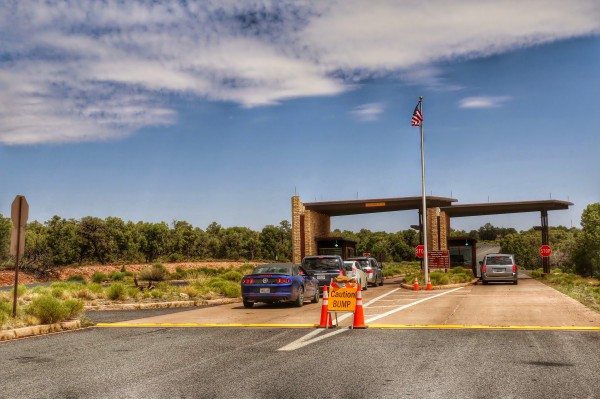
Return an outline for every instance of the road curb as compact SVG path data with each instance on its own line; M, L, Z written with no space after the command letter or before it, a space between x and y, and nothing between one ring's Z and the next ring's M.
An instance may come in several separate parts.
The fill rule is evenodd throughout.
M241 302L242 298L219 298L221 299L207 300L181 301L169 302L138 303L119 304L101 305L92 305L84 306L84 310L100 311L115 310L130 310L153 309L178 308L183 307L208 306L213 306Z
M432 289L435 290L443 290L450 289L472 285L474 285L480 280L477 278L473 278L470 282L455 284L444 285L438 286L433 286ZM400 283L401 287L405 289L412 290L413 290L413 285L404 283Z
M81 328L81 324L80 320L70 320L52 324L30 326L7 330L0 330L0 341L6 341L14 339L29 337L59 332L79 329Z

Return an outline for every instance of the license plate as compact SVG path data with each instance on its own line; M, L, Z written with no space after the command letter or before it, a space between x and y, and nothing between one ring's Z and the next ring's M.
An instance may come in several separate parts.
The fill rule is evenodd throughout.
M316 276L318 280L325 280L325 275L318 275Z
M495 268L492 270L496 273L500 273L506 271L502 268Z
M260 288L259 292L262 294L263 293L270 293L270 288Z

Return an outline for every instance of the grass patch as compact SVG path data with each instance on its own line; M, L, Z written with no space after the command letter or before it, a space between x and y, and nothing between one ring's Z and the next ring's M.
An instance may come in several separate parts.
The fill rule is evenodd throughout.
M127 299L127 294L126 289L124 285L120 283L112 283L108 288L106 292L106 295L108 299L121 301Z
M101 283L107 280L108 280L108 276L106 274L98 272L96 272L92 274L91 278L92 282L97 283Z
M66 281L69 282L77 282L82 283L86 282L84 276L80 275L72 275L74 276L69 276Z

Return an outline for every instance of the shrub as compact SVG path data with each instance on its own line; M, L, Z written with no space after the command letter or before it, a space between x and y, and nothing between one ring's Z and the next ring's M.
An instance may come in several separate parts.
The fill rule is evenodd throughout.
M153 290L150 292L150 296L153 298L162 298L163 294L164 293L158 290Z
M68 282L78 282L82 283L86 282L84 276L80 275L72 275L74 276L69 276L67 279Z
M69 311L58 298L50 296L42 296L33 299L26 312L34 316L39 319L41 323L46 324L56 323L68 317Z
M107 297L112 300L122 300L126 299L126 290L122 283L113 283L108 287L107 292Z
M114 272L109 273L108 277L112 280L115 281L121 281L124 279L125 275L125 273L113 271Z
M17 297L19 298L23 296L28 290L27 286L19 284L17 287ZM14 287L10 292L10 298L13 298L14 294Z
M66 318L70 319L79 316L83 310L83 304L84 303L79 300L73 299L68 299L63 302L63 306L65 307L67 314Z
M125 273L127 272L125 264L124 266L123 264L120 270L121 273Z
M183 286L182 288L181 286L180 292L186 294L190 297L192 298L200 296L199 295L199 293L197 289L193 286Z
M223 295L227 297L241 297L241 289L240 284L227 280L220 278L214 278L208 281L207 287L214 291Z
M167 269L161 264L157 263L149 267L142 269L139 275L141 280L152 281L161 281L165 280L168 275Z
M95 272L92 276L91 278L92 282L97 283L102 283L102 282L107 280L108 278L108 276L106 274L98 272Z
M465 271L466 270L462 267L458 266L450 269L449 270L450 273L456 273L454 274L464 273Z
M220 276L222 279L240 283L243 276L243 274L235 271L228 271Z
M65 290L61 287L52 287L51 295L56 298L60 299L64 299L66 297L65 292Z
M539 268L531 271L531 277L536 278L541 278L543 275L543 269Z
M436 271L431 273L430 274L430 278L433 285L445 285L449 284L450 280L448 274L443 272Z
M1 303L0 301L0 327L1 327L9 320L10 316L12 313L12 305L10 302L6 302L2 301Z
M92 300L96 298L96 297L92 291L86 287L87 288L82 288L75 293L75 297L86 300Z
M92 293L96 294L100 294L104 292L104 290L103 286L99 283L91 283L93 284L88 284L87 287Z

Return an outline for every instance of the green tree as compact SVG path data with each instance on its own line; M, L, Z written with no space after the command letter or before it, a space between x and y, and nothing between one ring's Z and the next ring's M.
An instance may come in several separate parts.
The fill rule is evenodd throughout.
M45 223L48 235L47 240L52 258L53 265L66 265L73 264L81 260L81 253L79 240L77 230L78 223L75 219L66 220L57 216L53 216L52 219Z
M541 267L541 262L538 251L541 244L541 237L537 237L536 231L533 231L534 235L530 232L523 234L509 234L500 240L501 250L502 253L511 253L515 255L515 260L517 264L526 268L527 269L535 269Z
M576 272L582 275L600 277L600 203L594 203L587 206L582 214L581 221L582 229L576 240L573 256L573 260Z
M9 253L10 251L10 245L12 226L11 218L5 217L0 214L0 262L6 262L10 257Z
M164 253L169 231L169 228L167 224L163 222L159 223L151 223L139 222L137 225L137 229L139 233L138 239L139 239L138 245L142 254L147 262L153 262Z

